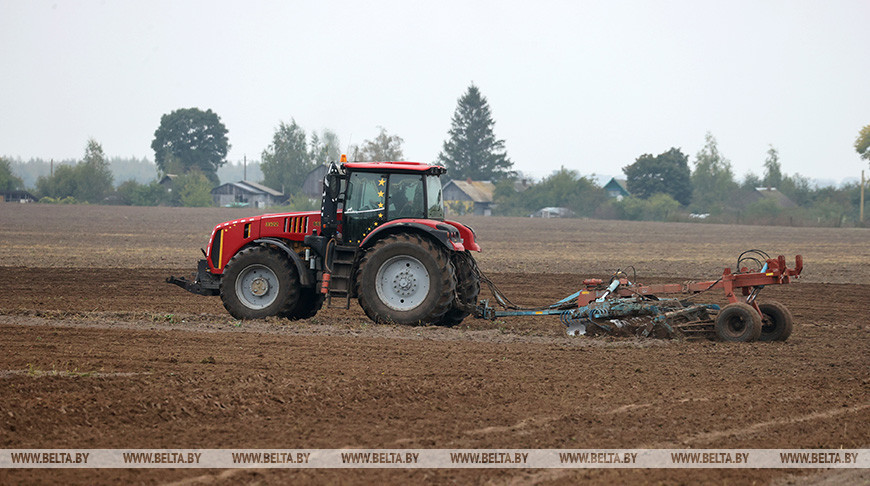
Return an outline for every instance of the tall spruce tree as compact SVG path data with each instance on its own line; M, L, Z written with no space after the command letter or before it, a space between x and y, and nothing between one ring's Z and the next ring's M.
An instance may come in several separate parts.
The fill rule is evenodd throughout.
M443 144L443 149L438 158L439 162L448 169L447 175L452 179L498 180L513 176L513 163L508 159L504 146L504 140L496 139L493 131L494 123L490 108L486 99L475 85L471 84L466 92L458 101L458 105L453 116L449 137Z

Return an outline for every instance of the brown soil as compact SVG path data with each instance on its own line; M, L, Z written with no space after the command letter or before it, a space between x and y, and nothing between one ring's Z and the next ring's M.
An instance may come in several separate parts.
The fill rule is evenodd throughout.
M681 341L566 337L557 318L504 319L492 322L469 319L456 328L380 326L370 323L355 303L350 310L328 309L309 320L235 321L223 310L219 298L195 296L162 281L170 274L189 273L211 225L235 216L224 211L87 207L58 216L56 207L33 205L20 214L0 204L0 448L867 448L870 435L870 285L863 283L868 272L867 233L836 230L791 242L781 251L748 238L743 244L784 253L825 254L826 270L816 273L813 260L807 256L807 279L794 285L765 289L759 298L781 300L793 312L797 327L788 342L739 344ZM525 304L542 304L571 293L585 276L606 276L614 267L590 270L651 248L645 264L629 258L648 282L713 277L737 255L724 252L716 262L705 243L677 243L674 233L726 235L744 228L707 225L665 225L578 221L589 240L572 240L555 250L555 238L574 235L569 224L475 219L473 223L485 248L496 248L478 260L504 292ZM23 470L0 473L1 483L92 483L203 484L330 482L569 484L584 480L596 483L789 483L799 476L819 477L817 472L770 470L353 470L81 470ZM672 250L660 250L650 233L663 235ZM619 244L608 244L610 231L620 232ZM517 245L489 239L500 233ZM597 263L580 262L588 249Z

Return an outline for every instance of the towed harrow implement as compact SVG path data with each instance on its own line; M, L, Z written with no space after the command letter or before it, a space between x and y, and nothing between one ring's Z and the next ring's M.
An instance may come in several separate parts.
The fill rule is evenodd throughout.
M796 255L794 268L788 268L784 255L773 258L761 250L749 250L739 255L735 272L726 267L718 280L673 284L643 285L636 282L636 275L630 280L626 273L618 270L606 283L600 279L588 279L583 281L584 288L549 306L537 308L525 308L512 304L489 279L481 275L481 281L488 285L500 309L496 310L487 300L481 300L474 313L478 318L492 319L511 316L558 315L569 335L613 335L667 338L684 337L706 337L735 342L766 341L785 341L793 329L793 317L784 305L774 301L759 303L757 297L765 286L786 284L799 277L803 267L802 256ZM723 308L716 304L696 303L692 300L701 294L721 288L728 303ZM679 295L682 297L662 297L665 295ZM746 266L755 264L755 269Z

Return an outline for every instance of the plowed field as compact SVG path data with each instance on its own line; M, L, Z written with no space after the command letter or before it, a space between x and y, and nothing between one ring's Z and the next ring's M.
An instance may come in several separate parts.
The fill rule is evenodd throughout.
M234 321L216 298L196 296L163 282L168 275L190 274L214 224L251 213L240 210L0 204L0 448L864 448L870 443L870 231L864 229L822 229L565 220L469 218L485 251L477 257L481 268L517 303L544 304L572 293L586 277L608 277L615 269L633 265L643 283L715 278L742 250L756 248L805 259L805 277L796 284L765 289L759 298L782 301L793 312L797 327L787 342L731 344L704 341L568 338L556 318L524 318L484 321L469 319L454 329L373 325L354 302L350 310L329 309L308 320ZM518 484L649 483L786 484L870 480L866 473L781 470L157 470L20 470L0 471L0 483L284 484L289 482Z

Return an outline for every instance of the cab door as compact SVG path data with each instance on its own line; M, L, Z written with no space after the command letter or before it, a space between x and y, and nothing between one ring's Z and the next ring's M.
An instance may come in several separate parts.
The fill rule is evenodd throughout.
M388 175L369 172L353 172L348 176L347 189L342 217L343 243L348 244L358 244L373 230L380 224L386 220L386 200Z

